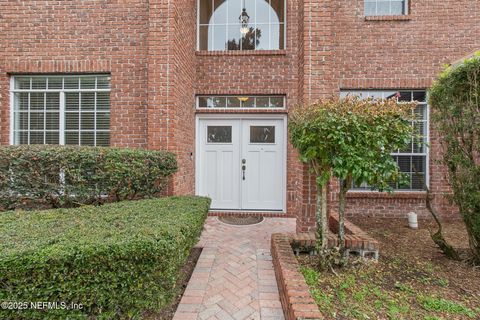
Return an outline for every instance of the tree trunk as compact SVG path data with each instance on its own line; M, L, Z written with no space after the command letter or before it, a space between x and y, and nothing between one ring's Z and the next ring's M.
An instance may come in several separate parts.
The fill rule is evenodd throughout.
M327 236L329 228L329 215L327 209L327 202L328 184L326 184L322 186L322 204L321 202L322 208L322 213L325 220L325 221L322 227L322 232L323 236L322 240L324 244L323 249L327 249L328 243Z
M316 205L316 211L317 233L317 249L320 253L324 252L327 247L327 230L328 226L327 207L327 186L326 184L322 186L317 184Z
M438 229L436 233L431 233L431 237L434 242L441 250L447 257L453 260L460 260L460 257L456 250L446 241L443 235L443 229L440 221L436 212L431 204L431 194L429 188L425 185L427 193L426 200L426 208L431 214L438 225Z
M349 175L346 179L342 180L340 184L339 207L339 226L338 230L339 246L340 252L343 256L345 253L345 217L346 197L346 193L351 188L352 179Z
M472 252L474 263L476 265L480 265L480 233L479 235L477 230L477 234L475 234L474 225L472 224L466 224L466 227L469 239L469 246Z

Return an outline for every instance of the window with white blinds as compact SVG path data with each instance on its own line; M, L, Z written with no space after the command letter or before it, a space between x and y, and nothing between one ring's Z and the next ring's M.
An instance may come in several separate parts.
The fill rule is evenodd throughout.
M388 99L393 97L397 98L399 102L417 102L417 107L412 112L412 117L411 124L414 130L414 134L409 142L402 149L392 153L392 156L398 164L400 170L407 178L407 184L392 183L392 187L397 190L424 190L424 185L428 183L428 149L427 145L429 136L429 124L427 98L425 90L365 90L358 91L354 90L343 90L340 95L343 97L350 95L357 96L361 98L371 98ZM364 184L360 185L354 185L354 189L363 190L371 190L370 186Z
M36 76L13 76L11 92L13 105L12 112L12 144L50 144L71 145L110 146L110 75L79 75L57 76Z
M364 0L364 10L365 16L373 16L394 15L404 15L408 14L408 0Z

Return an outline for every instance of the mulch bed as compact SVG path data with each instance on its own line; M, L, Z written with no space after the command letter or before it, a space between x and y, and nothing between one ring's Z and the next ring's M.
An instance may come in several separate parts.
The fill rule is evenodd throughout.
M412 260L427 263L431 263L435 268L438 276L450 280L451 284L455 287L461 296L465 293L463 289L467 290L471 290L476 293L480 302L480 267L474 268L465 263L454 261L446 258L430 238L430 232L436 232L436 225L432 220L424 221L419 221L419 229L415 230L408 228L407 219L367 219L351 220L380 242L380 253L386 260L398 257L410 256ZM443 222L444 235L448 242L458 250L463 258L468 258L468 238L464 223L461 221Z
M338 276L330 272L316 272L316 259L308 256L299 257L303 272L312 289L316 290L315 299L326 319L419 319L428 320L451 319L480 319L480 268L471 266L466 263L450 260L441 253L431 239L429 229L436 230L433 221L419 221L419 230L410 230L406 219L390 219L359 218L350 220L380 242L380 257L378 262L358 263L336 271ZM465 258L468 254L468 242L465 227L461 221L444 222L444 231L446 239L455 247L459 248Z

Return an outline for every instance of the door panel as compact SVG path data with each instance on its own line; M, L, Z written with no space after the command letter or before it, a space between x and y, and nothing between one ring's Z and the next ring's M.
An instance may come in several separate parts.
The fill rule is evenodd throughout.
M283 154L284 143L283 130L283 120L242 120L242 159L246 159L245 180L242 179L242 209L253 210L282 210L283 204L283 178L284 174L283 161L284 163Z
M200 148L199 174L199 186L198 195L209 196L212 200L211 207L217 209L240 209L240 177L238 160L240 155L240 134L239 130L240 124L239 120L202 120L200 123Z
M198 164L199 180L197 194L207 196L212 199L212 209L221 210L282 210L284 201L284 161L284 120L217 120L199 120L199 160ZM244 165L245 170L241 170Z

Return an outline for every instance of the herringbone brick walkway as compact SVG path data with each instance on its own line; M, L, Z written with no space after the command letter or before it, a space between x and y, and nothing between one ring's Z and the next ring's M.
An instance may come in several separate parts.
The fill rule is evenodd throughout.
M284 319L270 253L270 238L272 233L285 232L295 232L295 219L283 218L266 218L261 224L245 226L230 226L221 222L215 217L208 217L198 246L203 248L202 253L175 314L174 320L280 320Z

